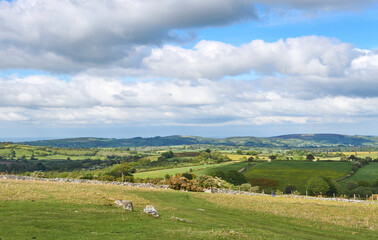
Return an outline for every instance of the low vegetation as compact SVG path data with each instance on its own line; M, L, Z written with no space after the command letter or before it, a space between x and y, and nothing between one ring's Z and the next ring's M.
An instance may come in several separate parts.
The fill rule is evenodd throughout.
M376 220L377 204L363 204L332 202L304 199L276 197L232 195L197 193L147 188L140 188L110 185L84 184L49 182L9 180L0 179L0 238L9 240L16 239L344 239L375 239L377 234L377 224ZM115 199L125 199L133 201L135 212L126 212L112 205ZM142 209L147 205L152 205L158 210L161 217L157 218L143 214ZM178 218L187 220L192 223L175 220Z

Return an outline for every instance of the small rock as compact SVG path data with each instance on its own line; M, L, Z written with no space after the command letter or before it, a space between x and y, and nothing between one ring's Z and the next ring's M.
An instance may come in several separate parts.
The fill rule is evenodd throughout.
M115 204L118 206L122 207L123 205L121 200L115 200L114 203Z
M145 209L144 210L145 213L152 215L156 217L159 217L159 214L157 210L151 205L147 205Z
M133 211L133 205L132 201L126 200L116 200L115 199L114 204L120 207L123 207L124 210Z
M123 200L122 202L122 206L124 210L133 211L133 205L132 201L127 200Z
M192 221L187 220L176 217L173 217L172 215L171 219L177 220L183 222L192 223Z

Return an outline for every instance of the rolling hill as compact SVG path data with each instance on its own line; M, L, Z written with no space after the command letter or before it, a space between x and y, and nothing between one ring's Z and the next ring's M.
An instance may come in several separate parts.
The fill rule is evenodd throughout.
M127 147L150 146L164 146L201 144L208 145L242 146L261 147L307 148L330 147L351 147L355 146L359 147L363 146L370 147L378 147L378 136L356 136L333 134L292 134L290 135L285 135L265 138L261 137L239 137L217 138L207 138L192 136L179 136L179 135L160 137L160 136L145 138L140 137L120 139L110 138L94 138L90 137L86 138L73 138L49 140L45 140L22 142L22 144L37 146L68 147L69 148L85 148L108 147Z

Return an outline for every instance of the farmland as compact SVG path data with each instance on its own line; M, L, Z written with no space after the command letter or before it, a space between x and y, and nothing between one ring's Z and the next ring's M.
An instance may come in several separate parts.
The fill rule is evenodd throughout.
M372 183L378 179L378 163L369 163L368 165L364 166L361 168L351 177L342 181L341 183L345 183L349 181L357 181L355 182L362 181L366 181Z
M305 187L309 179L317 177L330 177L334 179L340 178L346 175L351 171L352 164L347 162L308 162L286 161L280 161L276 162L271 162L261 163L249 168L245 175L248 179L255 178L259 178L272 179L277 180L279 184L278 188L282 190L285 186L289 185L293 185L297 186L298 190L303 193L305 191Z
M199 165L187 167L177 168L172 168L160 170L151 171L136 173L135 172L134 177L139 178L164 178L167 174L172 176L173 175L184 172L189 172L191 168L194 171L201 169L209 168L213 168L224 165L222 164L211 164L209 165Z
M375 219L377 212L377 204L361 204L330 202L315 200L299 199L258 196L254 197L249 196L196 193L157 189L128 187L111 185L79 184L67 183L11 180L0 180L0 238L5 239L163 239L323 239L375 239L377 232L377 223ZM113 205L114 199L125 199L133 201L135 212L125 212ZM146 215L140 212L147 204L151 204L158 210L161 217L157 218ZM193 223L176 221L173 217L183 218Z

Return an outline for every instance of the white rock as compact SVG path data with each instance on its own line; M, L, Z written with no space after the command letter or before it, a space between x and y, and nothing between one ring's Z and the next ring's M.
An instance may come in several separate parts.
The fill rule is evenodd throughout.
M159 217L159 214L157 210L151 205L147 205L144 210L145 213L152 215L156 217Z

